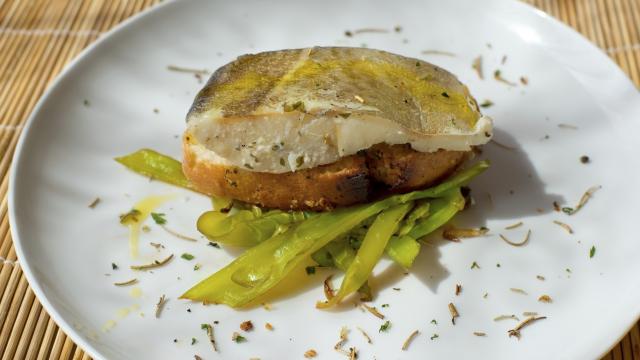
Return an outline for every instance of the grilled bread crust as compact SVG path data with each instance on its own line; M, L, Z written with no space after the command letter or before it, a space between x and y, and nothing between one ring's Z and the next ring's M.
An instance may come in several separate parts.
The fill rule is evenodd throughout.
M455 171L471 152L451 151L442 150L431 153L423 153L415 151L408 145L396 145L378 144L357 154L344 157L333 163L297 171L278 174L252 171L234 166L219 164L207 159L200 158L195 150L194 139L186 136L183 140L183 171L198 190L206 194L231 198L264 207L288 210L304 210L323 211L373 200L383 193L405 192L430 186Z

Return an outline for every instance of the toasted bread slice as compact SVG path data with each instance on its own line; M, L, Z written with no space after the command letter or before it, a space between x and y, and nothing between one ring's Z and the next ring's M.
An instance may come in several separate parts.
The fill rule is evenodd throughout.
M333 163L312 168L278 174L252 171L235 166L218 162L202 153L194 138L185 135L183 143L183 171L199 191L211 195L227 197L268 208L323 211L369 201L386 191L399 192L422 188L430 185L454 171L464 160L467 152L441 150L433 153L420 153L405 145L391 145L379 144L364 152L344 157Z
M371 178L380 183L393 192L404 192L422 188L434 184L451 174L472 152L441 150L429 153L418 152L412 149L409 144L397 145L382 144L375 145L366 151L369 174Z

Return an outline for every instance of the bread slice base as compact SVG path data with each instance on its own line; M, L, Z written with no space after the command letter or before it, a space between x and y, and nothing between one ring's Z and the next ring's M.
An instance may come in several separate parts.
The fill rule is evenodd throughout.
M252 171L234 166L217 163L200 155L199 147L194 138L186 134L183 138L183 170L186 176L198 190L206 194L231 198L263 207L287 210L303 210L324 211L365 202L375 199L382 193L390 193L405 192L427 187L436 183L456 170L472 152L440 150L432 153L417 152L407 145L395 145L379 144L357 154L344 157L333 163L312 168L278 174Z

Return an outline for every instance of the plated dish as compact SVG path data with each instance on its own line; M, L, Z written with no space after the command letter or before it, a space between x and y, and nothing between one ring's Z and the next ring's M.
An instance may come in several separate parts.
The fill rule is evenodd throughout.
M310 276L319 267L341 269L346 275L336 293L325 279L325 301L316 303L318 308L333 308L358 289L362 301L373 301L374 295L368 280L373 269L384 252L406 271L411 267L420 250L420 241L451 220L455 214L470 205L468 182L489 167L486 160L463 170L465 161L490 140L493 128L491 119L481 114L477 102L453 75L429 63L377 50L342 47L316 47L244 55L217 70L196 97L187 118L188 125L183 138L183 163L151 150L142 150L115 160L145 176L212 196L214 208L199 217L196 228L213 243L249 249L231 264L187 291L179 298L235 307L247 305L268 294L291 273L302 271L301 265L312 259L317 263L304 269ZM133 208L120 216L120 222L131 229L130 245L134 259L138 252L138 228L149 214L159 226L166 224L164 214L150 212L161 203L153 199L141 201L148 209ZM448 240L484 235L489 229L446 229Z
M10 199L12 230L20 258L33 289L62 328L95 357L115 358L216 356L209 338L214 335L221 356L275 358L283 347L295 354L328 358L351 356L354 347L362 357L463 357L471 351L495 358L586 358L602 355L637 319L639 290L635 284L637 244L627 235L633 232L629 215L605 216L615 204L633 204L639 195L628 191L639 178L632 159L632 135L638 126L627 120L637 114L638 94L613 64L574 33L518 3L495 1L482 5L461 1L445 4L426 2L399 9L382 2L363 17L354 9L318 5L303 22L318 29L304 34L287 31L303 24L295 15L274 23L264 14L302 11L301 5L292 3L268 9L260 4L171 3L130 22L94 47L70 67L38 106L20 142L12 177ZM491 169L472 181L472 205L451 223L458 229L487 228L489 232L458 242L443 240L441 231L426 239L409 275L387 257L374 268L370 283L375 299L356 309L347 301L330 311L315 310L316 303L324 298L324 280L333 273L337 285L340 272L316 266L311 261L266 299L240 312L223 305L207 305L178 299L184 291L243 255L238 250L214 246L196 230L194 221L213 208L209 198L125 171L114 159L144 147L180 159L185 115L202 84L192 73L170 69L197 69L197 77L229 62L240 54L287 48L306 48L315 45L376 48L433 63L455 74L477 97L481 112L499 120L478 160L491 159ZM246 170L276 170L284 158L285 168L314 168L335 162L336 158L317 159L312 148L304 153L257 163L248 151L232 161ZM137 260L131 260L130 231L117 217L149 198L140 208L153 208L138 229ZM284 102L275 117L313 113L308 99ZM300 198L304 206L340 209L342 205ZM475 8L481 22L460 15L459 7ZM567 346L560 335L569 333L587 341ZM275 199L291 208L291 199L246 198L257 203ZM338 23L329 28L323 19L332 14ZM159 45L159 38L179 45L172 49ZM232 24L253 24L246 33ZM426 15L419 21L408 15L419 11ZM352 204L382 201L365 197ZM542 322L525 321L530 317L546 317ZM346 355L333 349L339 341ZM351 105L364 104L352 95ZM136 59L125 55L139 49ZM627 168L624 179L615 175ZM200 44L216 42L215 49Z

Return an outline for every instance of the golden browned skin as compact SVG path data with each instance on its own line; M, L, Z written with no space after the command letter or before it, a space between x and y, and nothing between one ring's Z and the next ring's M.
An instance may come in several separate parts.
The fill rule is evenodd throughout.
M310 113L328 111L347 111L355 115L371 115L392 120L408 130L421 134L433 135L471 132L480 115L477 105L466 87L447 71L427 62L374 49L337 47L317 47L301 49L291 49L245 55L218 69L197 96L188 115L187 119L208 114L211 118L228 119L286 111L287 105L303 102Z

